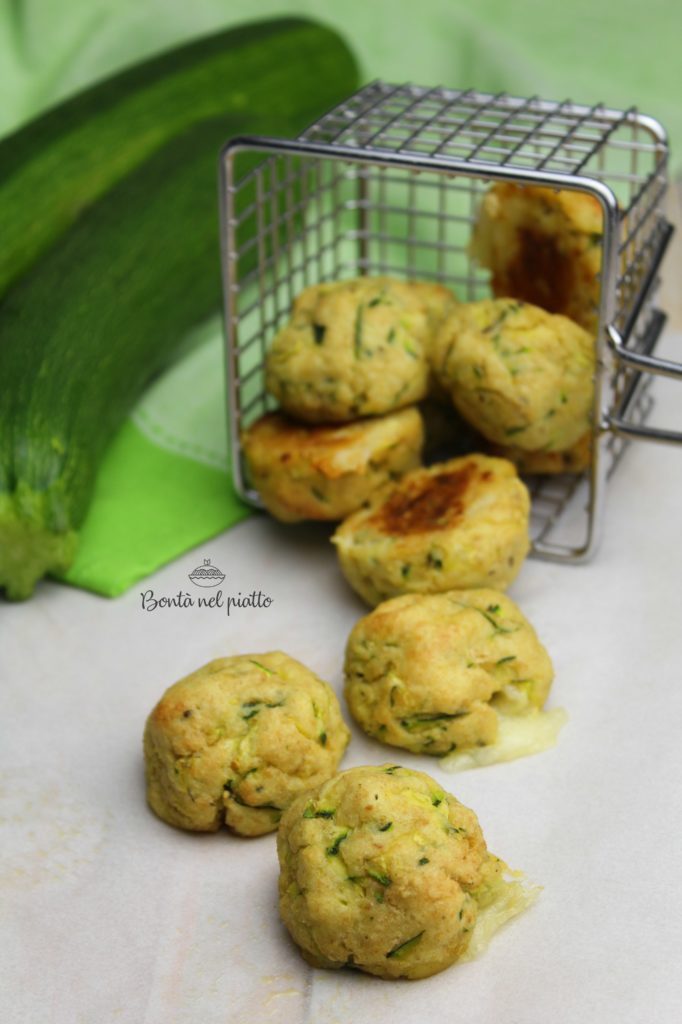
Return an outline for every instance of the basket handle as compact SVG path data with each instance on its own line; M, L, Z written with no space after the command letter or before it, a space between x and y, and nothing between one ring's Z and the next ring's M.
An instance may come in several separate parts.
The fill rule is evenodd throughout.
M675 445L682 445L682 432L641 425L634 425L619 417L607 415L607 423L610 430L614 433L628 439L644 440Z
M676 378L682 376L682 366L674 362L654 358L643 353L637 353L624 349L622 339L615 327L609 326L607 332L611 346L619 358L634 369ZM619 415L610 413L605 415L606 425L613 433L626 438L652 441L677 445L682 443L682 432L643 425L636 425ZM643 341L645 350L652 349L665 323L666 315L659 310L655 310L647 328ZM629 397L619 407L629 404ZM632 381L632 387L636 387L637 379ZM617 341L621 351L616 348ZM622 357L623 350L627 358Z
M606 328L607 344L620 362L634 370L677 378L682 378L682 364L662 359L646 354L653 347L662 327L661 314L657 314L660 322L650 324L647 335L651 343L643 346L645 351L637 352L627 348L627 343L636 325L647 297L652 290L662 261L674 231L674 227L668 222L663 222L662 229L646 274L640 286L636 302L630 312L622 333L612 324L608 324Z
M627 342L637 322L646 299L652 288L674 230L671 224L665 222L654 255L640 289L639 294L622 333L612 323L606 326L606 336L609 347L619 362L640 374L647 373L682 380L682 364L650 355L667 317L659 310L654 311L642 340L642 351L634 351L627 348ZM682 432L634 424L617 414L609 413L605 415L606 424L612 432L623 437L672 444L682 444Z
M636 370L674 378L682 378L682 364L630 350L626 347L622 336L613 324L609 324L606 329L609 346L619 360L628 367Z

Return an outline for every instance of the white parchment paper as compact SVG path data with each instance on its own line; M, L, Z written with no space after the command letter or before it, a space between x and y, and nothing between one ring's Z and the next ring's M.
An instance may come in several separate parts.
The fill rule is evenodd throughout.
M306 966L277 919L275 836L245 841L226 832L209 836L183 834L159 822L145 806L141 738L145 717L167 685L215 656L280 648L299 658L340 690L343 648L350 628L365 609L342 580L325 529L287 528L257 516L162 570L135 591L111 601L47 582L28 604L0 606L0 673L3 697L0 757L0 1018L10 1024L335 1024L440 1020L476 1024L664 1024L677 1020L682 1000L682 856L682 615L681 584L682 450L633 443L610 484L605 539L594 562L573 568L529 560L510 592L534 624L553 657L557 676L549 703L566 707L570 717L556 748L533 758L448 776L435 760L394 751L366 739L355 726L344 766L395 760L428 771L478 814L490 849L545 888L534 907L502 929L482 958L420 982L387 982L348 972L320 972ZM140 591L152 588L156 596L193 591L187 575L206 556L224 571L226 596L259 592L272 598L270 608L180 608L142 611ZM680 422L681 386L657 382L657 418ZM682 338L668 336L666 350L679 355Z

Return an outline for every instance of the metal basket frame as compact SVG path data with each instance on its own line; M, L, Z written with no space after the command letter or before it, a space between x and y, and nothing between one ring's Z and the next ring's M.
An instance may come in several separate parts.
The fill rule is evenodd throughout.
M630 437L680 443L680 434L644 424L652 405L649 389L652 373L682 378L682 366L651 355L666 319L653 305L661 264L672 230L662 211L667 187L668 144L664 130L656 120L635 111L467 91L372 82L291 140L255 136L232 139L222 150L220 164L221 235L225 307L227 389L233 475L237 492L258 507L261 499L249 483L239 440L242 429L276 404L264 392L263 369L268 343L288 316L291 302L302 286L342 276L391 274L449 283L469 300L487 293L486 274L468 260L468 241L479 200L492 181L506 181L588 193L600 203L603 213L601 281L596 349L593 462L585 477L536 478L530 482L533 499L531 534L534 555L554 561L584 562L594 553L601 530L607 479ZM577 539L560 538L561 523L570 504L587 501ZM389 256L389 247L401 254L397 264ZM391 228L391 219L401 218L402 229ZM397 204L389 193L401 189Z

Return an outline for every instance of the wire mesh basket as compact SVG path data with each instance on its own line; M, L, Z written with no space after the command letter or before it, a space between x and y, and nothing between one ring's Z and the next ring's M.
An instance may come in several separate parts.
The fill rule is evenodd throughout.
M602 255L596 314L598 320L592 465L585 474L531 479L533 554L557 561L586 561L598 543L607 480L630 437L681 443L677 433L648 425L651 374L682 377L682 367L651 355L666 319L654 304L660 265L672 232L662 210L667 186L668 147L665 132L655 120L636 111L463 91L376 82L360 90L292 140L244 136L228 142L221 156L221 213L230 432L235 487L248 502L261 504L248 478L239 442L240 432L276 404L264 389L264 360L270 340L288 318L294 297L309 284L363 275L386 275L439 282L452 287L461 300L472 301L490 296L489 274L469 257L471 233L481 200L492 183L500 181L587 193L597 199L603 212Z

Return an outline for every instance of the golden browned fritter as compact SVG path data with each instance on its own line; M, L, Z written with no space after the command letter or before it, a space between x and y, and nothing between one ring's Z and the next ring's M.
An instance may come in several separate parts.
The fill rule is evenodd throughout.
M553 677L552 662L534 630L516 604L504 594L491 589L454 590L439 594L408 594L382 603L355 625L348 640L345 657L345 695L353 717L368 734L385 743L420 753L440 756L458 750L494 743L498 737L498 711L521 715L543 706Z
M528 524L530 502L528 492L510 461L474 454L413 471L396 484L383 489L369 500L367 507L352 514L340 525L333 538L343 573L353 588L371 605L398 594L411 592L434 593L448 590L488 586L504 589L515 577L529 549Z
M258 490L268 511L279 520L286 522L305 520L340 520L358 508L380 487L419 465L423 438L422 420L417 408L409 408L384 416L338 425L309 425L297 423L281 414L266 414L242 435L242 445L254 487Z
M550 314L536 306L514 299L504 298L459 304L443 323L432 345L433 368L442 386L448 390L459 413L477 430L492 442L533 451L562 451L574 445L590 428L593 404L594 341L588 333L565 316Z
M471 252L481 265L492 272L491 286L496 297L509 296L532 303L550 312L564 314L593 334L596 330L600 286L597 274L601 271L603 218L601 205L595 197L582 192L500 182L492 186L483 199L472 237Z
M299 662L281 652L235 656L214 660L168 688L149 716L143 733L148 802L156 814L171 825L194 831L215 831L224 823L241 835L254 836L276 830L283 811L297 794L329 778L336 771L350 736L332 688Z
M274 338L266 360L266 388L278 401L282 409L294 418L313 423L334 423L390 412L412 404L426 396L429 372L427 352L433 330L454 297L442 286L404 282L388 277L363 277L355 279L311 286L303 291L294 302L290 320Z
M476 815L438 785L429 775L394 765L351 768L299 798L285 812L276 838L280 865L279 902L281 918L307 961L319 968L351 967L387 979L419 979L435 974L463 957L477 955L500 924L527 908L535 896L517 881L505 879L506 865L488 851Z

